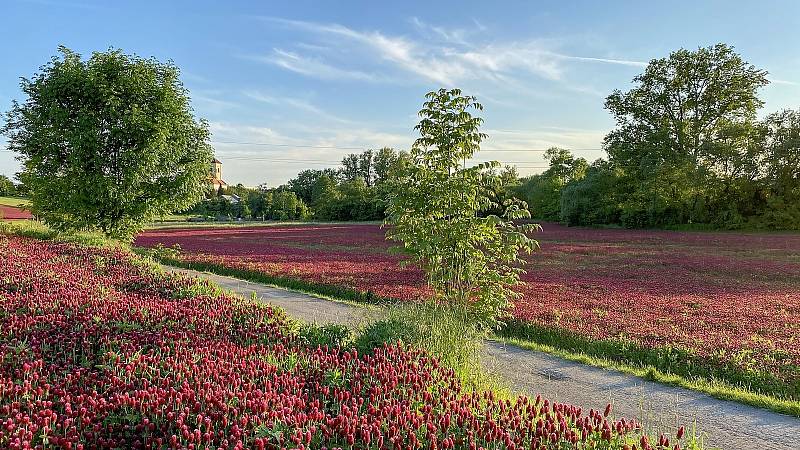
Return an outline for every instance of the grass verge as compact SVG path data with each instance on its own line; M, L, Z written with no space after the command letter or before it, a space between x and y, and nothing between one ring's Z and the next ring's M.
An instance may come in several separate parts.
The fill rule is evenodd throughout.
M468 308L464 305L444 305L431 302L397 304L385 308L383 316L360 331L359 335L354 342L356 348L366 350L399 341L416 348L420 348L437 357L443 365L452 369L467 389L478 392L490 390L505 398L511 398L511 393L499 377L493 375L483 368L480 362L487 334L476 325Z
M12 197L0 196L0 205L8 206L13 207L21 207L26 206L30 201L26 198L16 197Z
M796 400L798 386L789 385L767 372L746 372L727 364L690 354L684 350L673 348L647 348L628 341L614 340L592 340L569 332L518 321L512 321L492 338L530 350L545 352L568 360L629 374L648 380L701 392L718 399L733 401L800 418L800 401Z
M53 240L78 244L93 247L120 247L129 248L129 245L106 237L101 233L89 232L67 233L62 233L51 229L37 221L25 220L24 221L0 222L0 234L10 234L44 240Z

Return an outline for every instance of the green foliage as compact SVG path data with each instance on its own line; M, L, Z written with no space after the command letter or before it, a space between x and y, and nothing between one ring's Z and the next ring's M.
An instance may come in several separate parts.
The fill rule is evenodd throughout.
M313 204L314 200L314 192L315 186L321 178L326 176L335 181L338 177L338 172L334 169L329 168L321 170L309 169L301 171L296 177L288 182L288 188L292 191L302 200L307 204Z
M800 229L800 112L788 110L773 114L761 121L756 120L757 109L763 105L757 94L759 89L767 84L766 73L747 63L728 46L721 44L693 51L679 50L664 58L651 61L643 73L634 78L634 87L626 92L616 91L607 98L606 105L616 119L617 127L604 138L609 161L599 161L587 170L585 177L577 176L561 185L564 172L551 159L551 170L522 181L519 192L529 203L537 216L551 219L557 216L570 225L617 224L632 228L659 227L696 227L700 224L715 229L759 228L776 229Z
M308 214L306 205L298 198L294 192L286 190L277 190L272 195L272 200L269 209L269 218L277 220L304 219Z
M560 220L570 225L614 224L620 222L620 210L618 197L620 196L619 175L606 161L598 160L586 171L586 175L582 178L568 183L563 189L560 196Z
M214 195L191 208L187 213L223 220L231 220L235 218L247 220L306 220L309 216L308 206L294 192L284 188L259 190L237 185L223 190L220 196ZM237 196L239 200L234 199L230 200L222 195Z
M312 348L326 346L331 348L335 347L348 348L353 341L355 335L347 326L339 324L328 324L324 325L310 324L305 324L300 329L298 334L301 341L306 345Z
M627 92L614 91L606 100L606 107L615 117L618 126L605 139L610 163L622 171L622 183L629 186L629 194L622 199L620 217L623 224L630 227L662 226L681 223L727 221L752 204L754 191L745 188L757 175L758 131L755 118L757 109L763 104L757 95L757 90L767 84L766 73L747 63L727 45L718 45L693 51L679 50L664 58L651 61L643 73L634 78L635 87Z
M8 234L44 240L55 240L77 244L92 247L121 247L126 248L126 245L116 240L110 239L101 233L93 232L62 232L48 228L48 227L40 222L32 221L17 221L13 222L0 222L0 234Z
M384 147L377 151L374 157L372 165L374 171L375 185L378 186L396 177L404 168L409 161L410 155L404 151L396 151L392 148Z
M7 196L11 197L17 194L16 186L8 177L4 175L0 175L0 196Z
M531 218L524 203L511 199L501 206L492 201L493 187L501 183L493 169L499 166L497 162L483 163L468 167L465 162L473 157L485 135L478 130L483 119L472 116L469 111L483 108L473 97L461 95L460 90L441 90L429 93L420 113L421 120L416 129L421 133L411 152L411 161L395 182L390 194L387 212L388 237L402 244L400 249L410 257L407 263L415 263L425 271L428 284L434 289L437 299L461 305L470 305L475 319L484 325L496 325L498 319L517 295L511 288L518 283L524 262L519 253L533 251L539 244L526 235L537 227L531 224L516 224L511 221ZM497 206L503 209L502 215L482 214Z
M500 383L483 369L480 362L485 339L487 335L485 330L473 321L473 311L465 305L457 305L427 302L399 305L387 307L381 317L367 326L358 334L352 345L362 353L369 353L385 344L393 344L399 341L406 345L424 349L436 357L446 366L452 368L461 379L465 386L474 390L499 389Z
M388 183L401 169L408 159L407 152L398 152L390 148L383 148L377 151L367 150L359 154L350 154L343 158L340 169L304 170L287 183L288 188L309 205L309 215L318 220L349 221L369 221L384 219L388 192Z
M523 178L515 189L515 193L521 198L527 202L532 215L538 219L556 221L560 219L560 203L562 190L569 182L582 180L588 169L588 164L584 158L576 158L567 150L554 147L547 150L544 154L544 158L549 161L549 167L544 173Z
M87 61L71 50L60 47L61 56L52 58L32 79L23 79L20 86L27 97L24 103L14 102L2 131L8 136L8 148L18 153L24 169L18 176L30 191L32 213L57 230L100 230L106 235L128 239L152 219L190 206L201 198L206 188L209 161L213 158L207 123L194 121L188 94L180 81L178 68L171 64L124 54L118 50L94 53Z

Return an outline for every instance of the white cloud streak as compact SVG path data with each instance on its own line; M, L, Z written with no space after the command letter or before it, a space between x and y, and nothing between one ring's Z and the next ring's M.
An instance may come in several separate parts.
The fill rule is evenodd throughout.
M345 124L349 124L354 122L329 113L306 100L294 97L280 96L273 96L260 91L250 90L241 92L247 97L260 102L280 106L288 106L295 109L313 114L321 118L334 122Z
M780 85L796 86L800 86L800 82L771 78L771 77L767 79L770 83Z
M449 86L470 79L489 80L504 84L513 76L525 73L553 81L563 80L566 62L598 63L638 67L646 66L644 62L620 59L568 55L552 51L552 42L535 40L474 45L468 42L469 33L462 29L449 29L430 25L417 18L412 18L410 22L425 35L437 37L443 44L432 43L430 39L421 41L402 36L391 36L378 31L360 31L338 24L331 24L268 17L260 19L291 29L312 34L327 39L336 38L340 40L336 43L364 54L367 61L378 59L426 81ZM255 58L307 76L328 79L393 80L398 78L378 75L352 68L341 68L342 65L353 64L353 61L341 61L337 66L330 64L319 55L305 56L285 49L274 49L272 54ZM336 58L329 50L324 56ZM304 43L306 51L311 47Z
M247 58L276 65L284 69L307 76L331 80L341 80L378 81L380 77L372 74L356 70L341 69L326 63L318 58L307 57L293 52L281 49L275 48L270 55L252 56L247 56Z

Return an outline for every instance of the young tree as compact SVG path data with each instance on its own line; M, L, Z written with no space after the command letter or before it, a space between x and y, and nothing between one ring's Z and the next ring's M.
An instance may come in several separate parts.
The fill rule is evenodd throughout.
M394 183L387 211L387 237L401 243L401 248L410 258L408 262L417 264L424 269L428 282L440 300L457 302L471 306L477 321L484 325L497 325L501 315L517 295L511 288L518 283L524 261L520 257L520 252L531 252L539 246L528 234L538 227L532 224L515 224L513 220L531 218L524 203L514 200L505 201L503 216L481 213L496 207L491 198L491 188L499 182L493 168L500 167L498 162L481 163L470 167L467 163L479 149L481 141L487 136L478 130L483 119L471 116L470 110L482 110L474 97L462 95L461 90L441 90L429 93L420 113L421 121L415 128L420 134L411 151L411 162Z
M207 124L193 117L188 95L179 78L179 70L172 64L125 54L118 50L95 53L87 60L67 48L60 47L61 57L55 57L31 79L22 79L21 86L28 99L23 103L14 102L2 131L8 136L8 148L18 153L23 166L19 179L30 189L31 211L53 228L64 230L97 229L110 236L129 238L148 221L160 215L187 208L202 198L207 187L208 165L213 156Z

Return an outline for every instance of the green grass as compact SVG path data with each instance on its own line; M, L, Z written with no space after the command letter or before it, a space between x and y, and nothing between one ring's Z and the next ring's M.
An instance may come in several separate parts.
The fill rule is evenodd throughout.
M531 350L545 352L572 361L614 370L664 384L698 391L719 399L733 401L790 415L800 417L799 385L789 385L768 372L751 371L747 372L724 362L692 354L682 349L664 347L648 348L629 341L615 340L592 340L567 331L512 320L506 327L495 335L494 339Z
M393 305L384 309L382 317L364 328L354 343L361 352L388 343L400 342L421 349L435 356L446 366L452 368L467 389L477 392L491 390L505 398L511 398L511 394L500 378L489 373L481 364L481 353L484 347L484 342L488 336L486 332L480 329L472 318L470 310L464 305L444 305L431 302L421 302Z
M39 222L26 220L27 221L18 221L0 222L0 234L11 234L43 240L54 240L92 247L118 247L129 248L129 245L106 237L102 233L90 232L64 233L52 230Z
M0 205L15 207L25 206L29 203L28 199L24 198L16 197L6 197L0 196Z
M800 418L800 385L789 385L767 372L746 372L734 366L694 355L678 348L647 348L628 341L588 339L566 331L512 320L506 327L492 338L528 349L548 353L565 359L590 365L614 370L664 384L682 387L704 393L716 398L743 403ZM216 263L187 263L175 257L160 256L159 260L165 264L218 274L328 297L341 301L388 306L397 305L397 301L339 286L308 282L288 277L268 275L254 270L232 269Z

